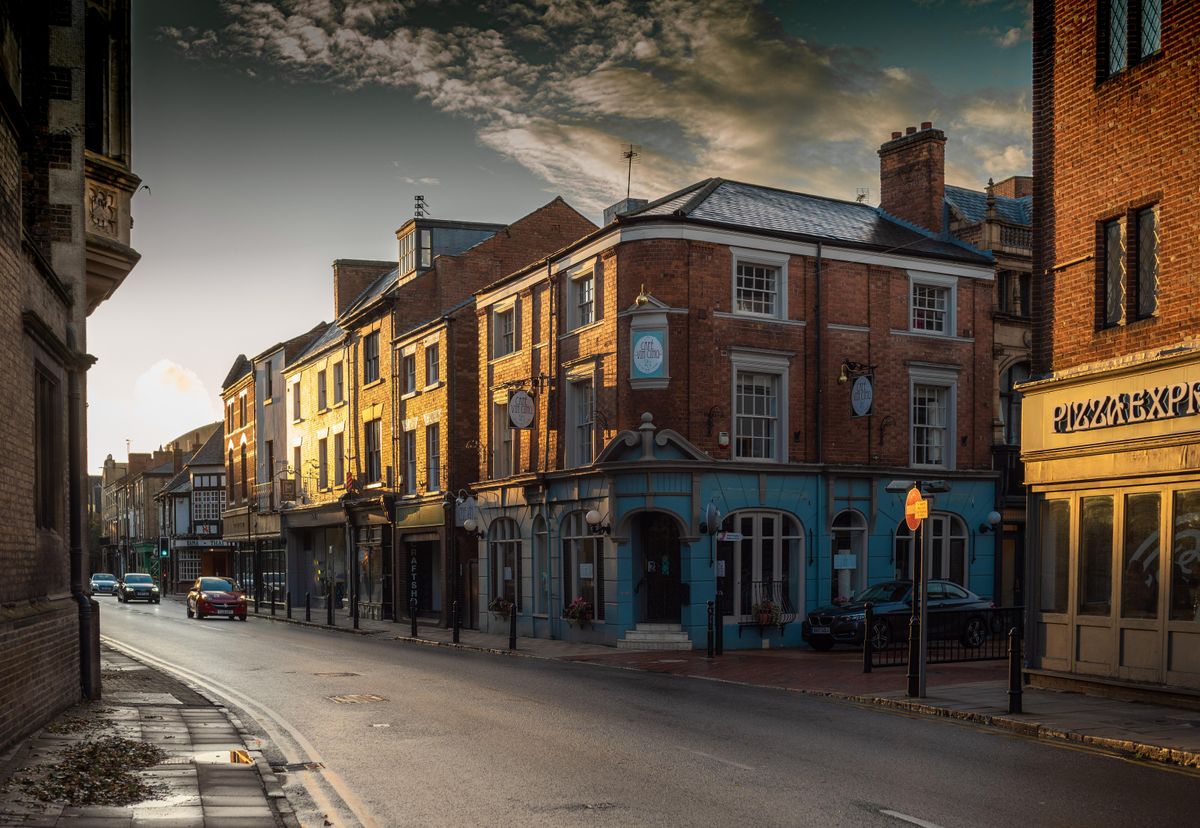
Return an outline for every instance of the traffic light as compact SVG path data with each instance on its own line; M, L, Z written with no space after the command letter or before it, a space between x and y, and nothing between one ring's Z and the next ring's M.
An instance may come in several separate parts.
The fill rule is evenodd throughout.
M169 554L169 542L167 536L160 536L159 541L159 554L160 558L167 558Z

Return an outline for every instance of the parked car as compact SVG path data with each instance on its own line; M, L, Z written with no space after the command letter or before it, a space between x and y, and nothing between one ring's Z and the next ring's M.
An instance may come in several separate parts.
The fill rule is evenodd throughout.
M854 595L845 603L823 607L810 612L802 623L802 638L816 650L829 650L838 642L861 646L863 642L866 603L872 603L874 616L871 632L873 646L881 648L892 642L907 640L907 620L912 608L912 581L888 581L871 586ZM978 647L988 638L990 631L987 612L994 604L951 581L932 580L928 582L929 638L937 640L960 640L966 647Z
M152 603L160 603L160 591L153 578L150 574L142 573L127 573L117 585L116 592L119 601L127 603L131 600L145 600Z
M196 579L186 598L186 617L201 620L207 616L221 616L239 619L243 622L247 620L247 609L246 596L238 584L231 579L219 577L201 577Z
M91 576L90 583L90 588L93 595L112 595L116 594L117 584L117 579L112 573L95 573Z

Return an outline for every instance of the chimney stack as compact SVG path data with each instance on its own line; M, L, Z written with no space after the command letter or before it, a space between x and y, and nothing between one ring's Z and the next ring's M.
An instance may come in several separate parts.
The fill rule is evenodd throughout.
M369 260L338 259L333 262L334 303L335 319L340 316L360 294L378 278L396 268L396 262Z
M880 208L890 214L936 233L943 233L944 172L945 136L941 130L932 128L932 122L922 122L920 130L911 126L906 128L904 137L893 131L892 139L884 143L879 150L880 162Z

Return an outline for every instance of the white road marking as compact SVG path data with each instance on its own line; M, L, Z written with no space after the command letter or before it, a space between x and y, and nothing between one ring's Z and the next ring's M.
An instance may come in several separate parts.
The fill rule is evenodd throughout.
M280 749L289 765L300 761L322 764L318 773L324 781L341 799L356 820L366 828L374 828L377 824L370 816L367 808L337 773L324 766L318 751L293 725L272 709L228 686L106 636L100 636L105 643L188 682L198 685L214 695L234 702L251 713ZM338 811L323 791L311 783L313 774L301 774L301 780L317 807L331 815ZM282 733L274 725L278 725L308 757L301 758L288 744Z
M891 810L881 809L880 813L921 827L922 828L942 828L942 826L915 817Z
M688 751L696 755L734 767L745 770L754 771L754 767L729 760L704 752L698 750L688 749Z

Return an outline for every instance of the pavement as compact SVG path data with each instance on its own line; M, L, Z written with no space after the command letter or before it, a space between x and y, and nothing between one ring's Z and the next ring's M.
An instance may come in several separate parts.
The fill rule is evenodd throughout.
M1142 702L1134 702L1040 688L1023 687L1022 714L1008 714L1007 662L991 661L930 665L927 674L927 698L907 698L905 667L877 668L864 675L860 651L841 650L821 654L806 648L764 650L728 650L721 656L709 660L705 651L629 651L597 645L519 637L516 651L508 650L508 637L461 629L459 645L452 643L451 629L420 625L417 638L411 637L409 624L361 619L357 632L345 611L335 613L335 627L328 627L324 609L313 613L313 627L393 639L408 644L466 649L502 655L567 660L784 690L975 723L1038 738L1077 743L1158 762L1200 768L1200 712ZM290 621L304 626L302 610ZM281 608L273 620L288 623ZM258 615L271 618L267 610Z
M72 828L120 828L194 826L229 828L277 828L299 825L273 771L262 756L257 738L246 739L240 722L227 710L175 679L103 645L101 655L103 701L73 706L0 760L0 825L65 826ZM62 803L44 803L30 797L18 784L3 784L61 758L67 749L93 737L113 735L154 745L168 755L164 761L137 774L158 789L159 797L124 806L98 805L73 807Z

